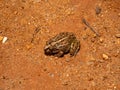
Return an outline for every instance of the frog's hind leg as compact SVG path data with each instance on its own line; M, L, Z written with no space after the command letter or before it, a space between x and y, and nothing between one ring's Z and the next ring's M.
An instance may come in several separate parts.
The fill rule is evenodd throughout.
M70 56L76 56L76 55L80 49L80 41L76 40L72 43L70 51Z
M59 53L54 54L54 56L59 57L63 57L64 56L64 52L62 51L57 52Z

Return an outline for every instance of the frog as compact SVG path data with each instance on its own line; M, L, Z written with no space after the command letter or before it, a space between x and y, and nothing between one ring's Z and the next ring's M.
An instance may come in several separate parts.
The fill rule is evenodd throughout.
M76 56L76 55L80 49L80 41L78 40L77 39L74 33L70 32L62 32L58 34L57 35L51 38L47 41L46 40L46 44L44 48L44 53L47 55L52 55L56 57L63 57L64 55L69 53L71 57L72 56Z

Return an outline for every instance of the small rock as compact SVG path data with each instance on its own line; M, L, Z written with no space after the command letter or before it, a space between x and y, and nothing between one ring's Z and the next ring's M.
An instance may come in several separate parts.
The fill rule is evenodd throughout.
M95 38L93 38L92 37L91 42L95 42Z
M99 60L98 61L98 62L103 63L105 61L101 59Z
M3 37L2 42L3 43L5 43L6 42L8 38L7 37Z
M92 36L95 38L98 36L95 34Z
M103 39L101 37L100 39L100 43L103 43Z
M26 46L26 47L28 50L32 48L33 46L33 44L29 44L27 45Z
M94 64L94 61L88 61L86 64L89 66Z
M53 73L49 73L50 78L51 77L54 77L54 74Z
M95 58L91 56L90 59L91 60L88 60L86 64L89 66L94 64L96 60Z
M118 13L119 18L120 17L120 13Z
M83 40L85 40L90 36L88 35L84 35L83 38Z
M69 77L69 74L66 74L66 77Z
M101 13L101 8L97 6L95 10L97 15Z
M18 11L14 11L14 14L17 15L18 13Z
M69 85L69 81L63 81L62 85L66 86Z
M95 80L91 77L92 78L88 78L88 81L92 81Z
M91 82L92 86L96 86L96 83L93 81Z
M105 58L105 60L109 59L108 55L104 54L102 56L104 60Z
M70 60L71 59L66 59L66 62L69 62Z
M116 36L115 34L116 38L120 38L120 34L116 34Z
M107 79L109 77L105 76L102 76L101 78L103 81Z

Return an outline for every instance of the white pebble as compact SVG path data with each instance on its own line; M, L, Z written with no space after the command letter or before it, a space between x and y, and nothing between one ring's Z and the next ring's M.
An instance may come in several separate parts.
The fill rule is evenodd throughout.
M5 43L6 42L8 38L7 37L3 37L2 43Z
M116 34L116 36L115 34L116 38L120 38L120 34Z
M109 59L108 55L104 54L102 56L104 60L105 58L105 60Z

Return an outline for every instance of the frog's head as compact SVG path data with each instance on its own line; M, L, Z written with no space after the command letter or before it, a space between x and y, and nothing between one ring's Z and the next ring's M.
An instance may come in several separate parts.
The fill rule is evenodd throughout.
M52 50L50 45L46 45L48 46L45 46L44 51L45 54L47 55L51 55L52 54Z

